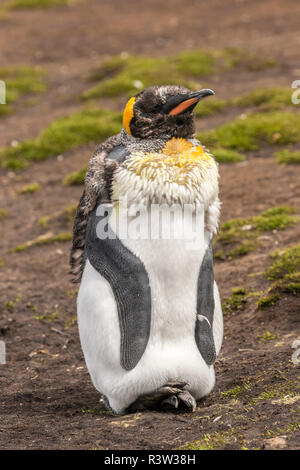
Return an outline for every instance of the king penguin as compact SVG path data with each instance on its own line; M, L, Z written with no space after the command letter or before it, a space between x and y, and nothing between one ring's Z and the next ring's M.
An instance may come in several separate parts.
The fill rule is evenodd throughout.
M80 282L77 303L79 335L86 363L94 386L102 395L104 404L117 415L149 408L196 410L196 401L212 392L215 382L214 363L221 347L223 332L222 308L213 270L212 237L217 230L220 208L218 193L218 167L212 155L194 136L195 131L193 109L201 99L215 93L209 88L194 92L180 86L152 86L142 91L128 101L123 114L123 127L120 133L103 142L92 157L87 171L84 190L75 217L71 255L71 270L75 282ZM185 216L184 233L174 237L178 218L169 215L162 223L160 218L167 208L179 208ZM157 209L158 219L152 216L153 207ZM136 236L138 224L143 236Z

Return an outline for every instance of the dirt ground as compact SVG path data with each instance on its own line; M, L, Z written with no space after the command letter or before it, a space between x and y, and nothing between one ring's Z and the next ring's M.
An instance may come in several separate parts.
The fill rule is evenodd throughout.
M300 368L291 361L293 340L299 338L299 298L284 295L277 304L261 311L256 310L254 298L235 313L225 316L225 331L222 352L216 363L216 385L214 391L200 403L194 414L146 412L117 418L105 410L87 372L77 332L74 287L68 274L69 242L32 247L24 252L7 254L10 249L43 233L37 222L39 218L56 212L78 201L83 188L62 185L63 176L87 164L94 147L90 145L65 154L63 159L51 159L35 164L22 173L0 170L0 208L8 210L8 216L1 221L0 257L7 261L0 271L0 340L6 341L7 365L0 365L0 449L177 449L195 440L214 448L229 449L267 449L274 448L299 449L299 405L288 397ZM211 0L207 2L197 0L149 1L142 4L136 0L85 0L72 6L46 10L15 11L0 21L0 43L1 65L27 64L40 65L48 71L50 87L31 108L18 104L14 113L0 120L0 147L35 136L51 121L79 109L78 95L87 88L86 77L105 56L122 52L156 55L174 53L191 48L208 48L239 47L251 52L274 57L279 65L274 68L253 72L229 71L206 80L205 84L214 89L220 98L227 98L257 87L276 85L290 86L293 80L300 79L299 51L300 45L300 3L295 0ZM280 166L275 163L269 148L263 148L244 162L233 165L220 165L220 196L222 203L222 221L235 217L255 215L273 206L284 205L300 206L299 170L294 166ZM280 232L271 233L254 252L231 261L215 261L216 278L223 298L229 296L233 287L240 286L255 290L266 288L268 284L260 274L271 263L269 252L299 242L299 224ZM232 112L226 112L200 121L198 129L208 129L232 119ZM37 181L42 187L39 192L20 196L16 192L21 186ZM258 340L267 331L277 334L275 342ZM66 229L61 221L55 221L49 229L54 232ZM122 108L124 99L112 103L118 109ZM106 100L98 100L104 107Z

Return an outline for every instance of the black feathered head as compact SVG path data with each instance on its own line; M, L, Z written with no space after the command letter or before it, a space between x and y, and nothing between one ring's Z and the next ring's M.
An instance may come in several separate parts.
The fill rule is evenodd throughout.
M193 92L181 86L170 86L152 86L139 93L128 101L123 114L123 124L127 133L137 138L151 138L166 135L173 137L190 138L194 133L194 120L193 109L201 99L214 94L213 90L205 89Z

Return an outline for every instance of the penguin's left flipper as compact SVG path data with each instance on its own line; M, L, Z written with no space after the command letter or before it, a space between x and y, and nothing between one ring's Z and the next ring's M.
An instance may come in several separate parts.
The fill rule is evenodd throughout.
M196 408L196 399L184 388L188 386L187 382L175 381L171 381L150 394L140 396L137 400L128 407L127 412L131 413L148 409L162 409L166 411L177 410L182 410L194 412Z
M140 259L131 252L113 232L108 222L112 211L112 204L102 204L100 196L97 205L90 215L86 233L85 256L96 271L108 281L112 290L118 311L120 332L120 365L127 371L134 369L143 355L146 348L150 334L151 320L151 294L149 278L144 265Z

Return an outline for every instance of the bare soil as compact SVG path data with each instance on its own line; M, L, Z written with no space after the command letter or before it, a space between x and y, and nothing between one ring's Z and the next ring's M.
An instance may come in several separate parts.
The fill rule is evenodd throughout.
M0 271L0 340L6 341L7 365L0 365L0 449L177 449L194 440L213 442L212 447L226 449L265 449L274 448L299 449L299 406L287 399L300 370L291 361L293 339L299 338L299 298L284 295L276 305L257 311L254 297L235 313L225 316L225 332L222 352L216 363L216 385L212 394L201 402L193 415L153 412L116 417L105 410L87 372L77 332L74 287L68 274L69 242L32 247L21 253L7 253L10 249L45 232L38 224L38 219L56 212L78 201L83 188L62 186L63 176L87 164L94 147L90 145L65 154L63 160L52 159L34 165L21 173L1 171L0 208L8 210L8 216L1 221L0 257L7 261ZM50 88L31 108L19 103L15 112L0 121L0 146L35 136L54 119L79 109L78 95L87 87L86 77L105 56L123 51L153 55L175 53L188 48L222 48L228 46L241 47L251 52L276 58L278 65L274 68L254 72L232 71L205 80L203 84L215 89L219 98L226 98L260 86L290 85L293 80L300 78L299 52L300 40L300 3L294 0L237 0L200 2L196 0L150 1L146 2L113 0L86 0L71 7L13 12L5 19L0 20L0 43L1 65L28 64L42 65L48 72ZM278 166L272 157L273 150L267 147L250 156L247 161L233 165L220 165L220 195L222 203L222 222L232 217L251 216L271 207L285 204L300 207L299 169L294 166ZM271 263L270 252L299 242L299 224L283 231L268 234L254 252L236 260L215 263L216 278L223 298L230 296L232 287L243 286L254 292L268 287L268 283L261 274ZM229 111L200 121L198 129L207 129L233 119L233 112ZM17 195L16 190L32 182L41 183L41 190L33 194ZM56 220L46 229L55 232L70 229L63 221ZM263 342L259 338L267 331L277 334L277 340ZM122 109L124 100L116 100L111 106ZM99 100L99 105L108 106L108 100Z

